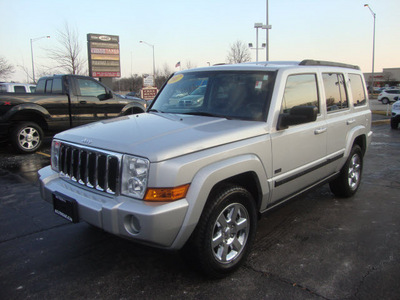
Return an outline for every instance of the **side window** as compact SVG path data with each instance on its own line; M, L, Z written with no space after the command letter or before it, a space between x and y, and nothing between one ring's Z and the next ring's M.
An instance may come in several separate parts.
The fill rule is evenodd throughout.
M94 81L80 78L78 78L77 81L81 96L91 96L98 97L98 96L106 94L106 91L104 87Z
M35 93L36 89L36 87L34 86L30 86L29 88L31 92L31 93Z
M332 112L339 110L348 108L348 101L344 78L343 74L331 73L322 73L324 88L325 86L325 91L327 111Z
M46 80L44 79L40 79L37 84L35 92L38 93L44 93L45 86Z
M54 94L61 94L62 92L62 79L60 78L55 78L53 79L52 92Z
M52 88L53 80L51 79L46 81L45 93L52 93Z
M23 86L14 86L14 92L19 93L26 93L25 87Z
M353 102L354 107L366 105L366 97L365 93L362 79L360 75L358 74L349 74L349 77Z
M284 93L281 110L281 113L289 113L291 108L295 106L314 106L318 108L318 112L320 111L319 107L319 103L317 83L317 79L315 74L301 74L297 75L290 75L287 80Z

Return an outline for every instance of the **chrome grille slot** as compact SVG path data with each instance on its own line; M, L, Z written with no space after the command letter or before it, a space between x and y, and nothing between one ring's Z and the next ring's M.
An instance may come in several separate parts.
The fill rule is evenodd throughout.
M120 173L120 164L122 155L116 153L106 152L83 146L62 143L60 147L60 154L59 167L60 173L65 179L73 181L90 188L110 194L118 194L117 188L118 189Z

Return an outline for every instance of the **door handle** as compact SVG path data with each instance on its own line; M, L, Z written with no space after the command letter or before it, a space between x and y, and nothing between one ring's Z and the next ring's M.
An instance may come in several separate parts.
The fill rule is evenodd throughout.
M327 128L318 128L320 129L316 129L314 132L315 135L321 134L327 131Z
M348 125L350 125L354 123L355 121L355 119L351 119L353 120L349 120L345 123Z
M78 102L81 104L87 104L87 101L81 100L83 101Z

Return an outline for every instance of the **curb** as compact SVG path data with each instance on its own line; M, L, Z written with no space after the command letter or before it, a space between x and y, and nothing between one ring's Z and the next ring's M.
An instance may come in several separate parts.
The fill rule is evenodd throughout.
M383 120L376 120L371 122L372 125L389 124L390 123L390 119L385 119Z

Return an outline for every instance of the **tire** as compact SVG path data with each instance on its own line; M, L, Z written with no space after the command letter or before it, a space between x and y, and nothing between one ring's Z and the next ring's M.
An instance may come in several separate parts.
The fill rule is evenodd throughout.
M390 124L392 129L397 129L398 127L399 122L397 122L393 119L391 119L391 123Z
M332 192L335 196L345 198L353 196L357 191L359 187L361 180L363 164L363 158L361 149L358 145L354 145L347 160L345 164L342 168L338 177L334 180L330 182L330 188Z
M42 143L44 134L40 126L35 123L31 122L22 122L24 123L19 123L12 129L11 134L11 142L16 151L20 153L32 153L38 150Z
M255 203L251 194L245 189L239 186L233 185L227 185L211 195L204 209L198 224L190 239L183 250L184 258L210 278L221 278L234 271L243 263L248 255L255 236L257 225L257 216Z
M388 98L383 98L382 100L382 104L389 104L390 102Z

